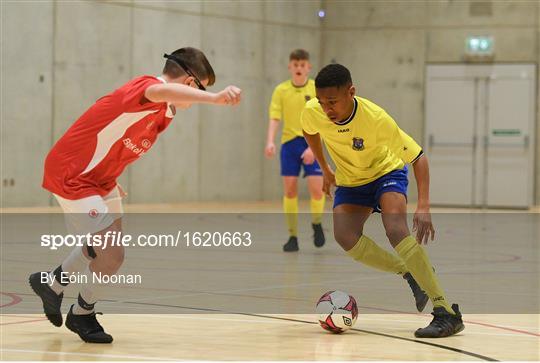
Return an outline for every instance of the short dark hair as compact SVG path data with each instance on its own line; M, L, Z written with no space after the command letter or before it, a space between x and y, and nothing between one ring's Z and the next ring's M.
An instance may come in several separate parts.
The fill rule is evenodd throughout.
M329 64L321 69L318 73L315 79L315 87L318 88L338 87L344 86L348 86L352 85L352 80L351 75L348 69L344 66L340 64Z
M295 49L290 53L289 60L309 60L309 52L303 49Z
M208 86L212 86L215 82L215 74L213 69L203 52L201 50L191 47L185 47L177 50L170 54L171 57L180 59L195 76L201 80L208 79ZM163 73L173 78L177 78L187 73L176 63L168 58L163 69Z

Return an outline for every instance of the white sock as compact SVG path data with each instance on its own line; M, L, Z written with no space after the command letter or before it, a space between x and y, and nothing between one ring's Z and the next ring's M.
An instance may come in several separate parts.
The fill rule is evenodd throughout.
M105 285L98 282L94 282L92 278L92 272L88 266L85 271L87 278L87 282L81 289L79 293L78 299L78 303L74 305L73 312L76 316L77 315L91 314L94 310L94 306L98 299L102 291L102 289Z

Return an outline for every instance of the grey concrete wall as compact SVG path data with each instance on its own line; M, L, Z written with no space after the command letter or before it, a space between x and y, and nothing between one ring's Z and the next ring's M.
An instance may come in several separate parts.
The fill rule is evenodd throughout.
M197 200L199 196L199 179L200 111L200 107L194 107L188 110L179 112L169 127L162 135L151 151L128 168L129 182L129 203L158 203ZM185 3L136 1L133 8L132 75L147 74L159 75L163 65L162 53L169 53L185 44L201 48L202 7L200 3ZM211 61L211 55L207 54Z
M51 145L52 123L53 84L52 77L53 50L51 46L53 39L53 6L49 3L6 3L2 2L0 6L1 18L1 88L0 105L1 121L0 125L1 143L0 174L1 201L5 206L25 205L47 205L49 201L49 194L44 192L41 187L43 164L44 158ZM21 24L32 24L32 26L21 26Z
M464 40L467 35L492 34L495 38L496 62L509 62L538 63L540 56L540 14L538 1L400 1L334 1L328 0L323 3L327 11L327 16L322 24L322 60L324 64L334 61L342 63L350 68L359 94L374 101L386 109L407 132L423 144L424 110L424 71L427 63L448 62L463 62ZM536 163L536 201L540 204L540 151L537 144L540 139L540 128L537 124ZM411 199L416 200L416 187L413 181L410 189Z
M159 74L164 63L162 54L187 45L203 48L218 74L215 90L234 83L244 89L243 102L236 108L200 106L179 113L155 146L145 157L129 167L119 181L129 193L128 203L157 203L202 200L245 200L278 199L281 195L278 160L265 161L263 153L268 116L267 107L273 87L288 76L286 66L289 52L298 46L312 51L314 67L319 67L320 22L316 16L320 1L288 2L190 1L131 1L2 2L2 178L6 179L6 187L2 186L2 206L39 206L49 204L51 199L48 193L40 188L44 158L52 145L78 116L98 98L140 74Z
M263 156L267 122L267 107L273 87L289 76L286 68L288 54L293 48L302 47L311 51L314 71L333 60L350 66L359 93L385 107L404 129L422 143L423 131L424 72L427 62L462 62L464 35L490 33L496 37L496 62L539 62L540 56L540 7L537 1L318 1L154 1L131 0L127 1L1 2L2 34L1 95L2 129L2 202L4 206L28 206L47 205L50 201L49 194L40 188L44 158L52 144L82 112L99 97L139 74L159 74L163 64L162 54L187 44L204 49L217 72L216 90L232 82L244 88L244 101L236 108L196 106L179 114L151 151L129 168L120 181L128 189L130 203L156 203L207 200L246 200L279 199L281 195L278 158L268 162ZM540 205L540 150L537 143L536 197ZM326 7L327 15L322 22L315 14L321 6ZM540 138L540 127L536 128L538 142ZM413 183L411 199L415 199Z

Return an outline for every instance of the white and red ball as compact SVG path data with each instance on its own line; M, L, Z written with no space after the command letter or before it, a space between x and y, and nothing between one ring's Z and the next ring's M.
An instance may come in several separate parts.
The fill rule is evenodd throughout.
M322 296L317 303L316 311L319 316L319 323L324 329L334 333L341 333L351 328L355 324L358 314L358 310L356 301L353 297L346 293L341 291L329 291Z

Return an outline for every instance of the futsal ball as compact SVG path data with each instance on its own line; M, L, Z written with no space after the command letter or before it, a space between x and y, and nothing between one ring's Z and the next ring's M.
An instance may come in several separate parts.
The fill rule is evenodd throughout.
M357 304L354 298L345 292L339 291L329 291L322 296L319 300L316 307L316 311L319 317L319 322L322 328L336 334L341 333L351 328L355 324L358 314Z

